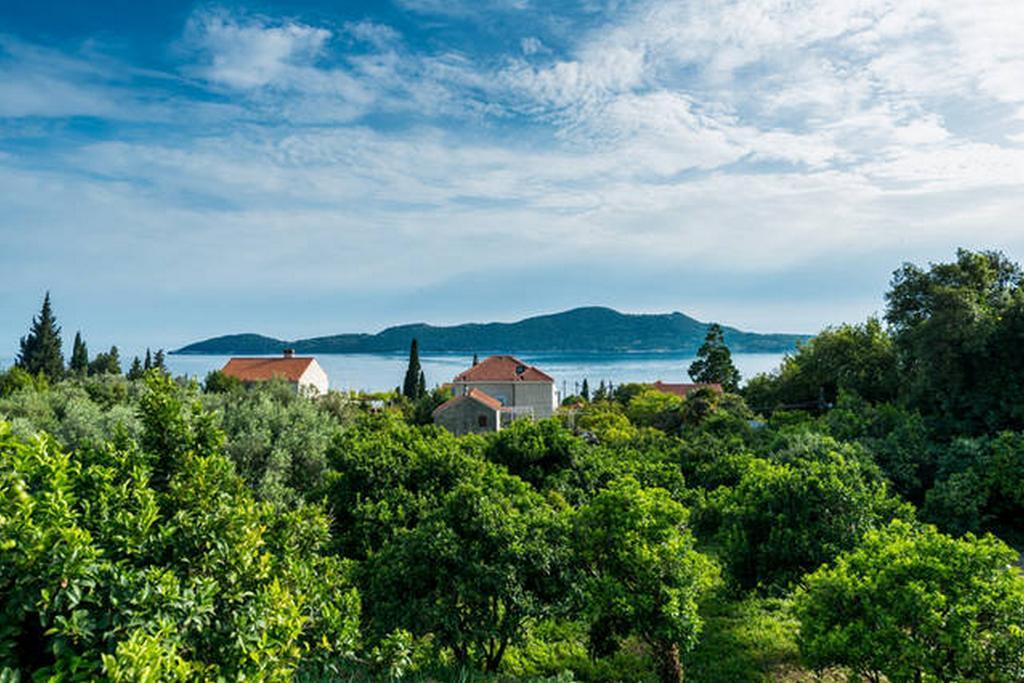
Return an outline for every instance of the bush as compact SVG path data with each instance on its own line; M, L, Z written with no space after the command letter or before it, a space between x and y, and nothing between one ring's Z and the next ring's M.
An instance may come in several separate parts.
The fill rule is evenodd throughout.
M839 556L832 566L824 567L807 578L805 588L797 595L797 611L801 624L799 643L804 656L812 667L843 666L868 679L962 681L1019 681L1024 679L1024 581L1014 563L1017 553L992 537L978 538L968 535L959 541L939 533L934 527L919 527L896 521L887 527L869 532L856 548Z
M889 496L885 485L871 467L836 450L812 452L801 457L797 452L787 452L784 463L755 459L749 465L735 488L722 490L716 499L722 522L719 538L732 578L743 588L784 588L802 575L833 559L841 552L852 548L865 532L896 517L910 517L913 509Z

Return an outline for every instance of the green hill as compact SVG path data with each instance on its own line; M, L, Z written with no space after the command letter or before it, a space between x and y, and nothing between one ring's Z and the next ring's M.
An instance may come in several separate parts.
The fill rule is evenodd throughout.
M604 307L586 307L548 315L536 316L512 323L473 323L440 327L421 323L390 327L376 334L356 333L287 341L255 334L236 334L217 337L194 343L172 352L178 354L251 355L276 354L287 346L305 354L404 352L408 349L411 339L418 339L421 351L438 353L455 352L471 353L614 352L660 351L695 352L703 340L708 325L678 312L667 314L626 314ZM726 341L734 352L787 352L808 336L791 334L760 334L724 327Z

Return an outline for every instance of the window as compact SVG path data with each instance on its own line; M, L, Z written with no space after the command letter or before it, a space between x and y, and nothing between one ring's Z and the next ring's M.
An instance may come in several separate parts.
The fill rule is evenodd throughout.
M486 415L482 415L478 416L478 426L483 427L487 427L488 425L488 420Z

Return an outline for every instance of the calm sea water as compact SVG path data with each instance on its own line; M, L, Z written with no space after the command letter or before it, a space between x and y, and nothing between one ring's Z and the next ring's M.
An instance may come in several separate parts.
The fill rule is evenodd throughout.
M686 371L694 357L684 354L656 353L580 354L552 353L548 354L520 354L523 360L540 368L555 378L560 392L575 393L585 377L593 391L602 380L617 385L628 382L652 382L659 379L668 382L690 382ZM332 389L345 390L386 391L401 385L407 364L407 354L352 354L332 355L322 354L315 356L328 375ZM423 355L421 361L428 387L450 381L454 376L471 365L472 355ZM223 367L229 357L217 355L172 355L167 357L167 363L173 375L185 375L202 379L209 371ZM745 379L759 373L774 369L780 364L783 354L734 354L733 360ZM122 352L122 363L126 369L134 353ZM7 367L13 362L13 358L0 358L0 367Z

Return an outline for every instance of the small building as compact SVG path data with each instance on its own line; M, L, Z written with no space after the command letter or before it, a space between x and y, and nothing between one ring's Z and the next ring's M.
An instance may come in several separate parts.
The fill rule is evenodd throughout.
M501 415L502 403L478 389L470 389L467 393L455 396L439 406L432 412L435 423L447 429L456 435L497 431L501 429Z
M495 355L485 359L459 374L452 380L452 389L456 396L465 395L476 389L499 401L504 411L513 417L528 416L540 419L552 416L558 408L558 395L553 378L537 368L509 355Z
M293 384L298 391L316 396L324 395L328 392L329 382L327 374L313 357L296 357L292 349L285 349L281 357L231 358L221 371L225 375L236 378L245 383L267 381L278 377Z
M663 393L671 394L684 399L690 393L703 389L709 389L717 393L724 393L721 384L715 383L666 383L659 380L647 386L651 388Z
M497 355L484 359L456 376L449 385L455 396L433 412L434 422L457 434L498 431L520 417L543 418L553 415L559 403L554 378L510 355Z

